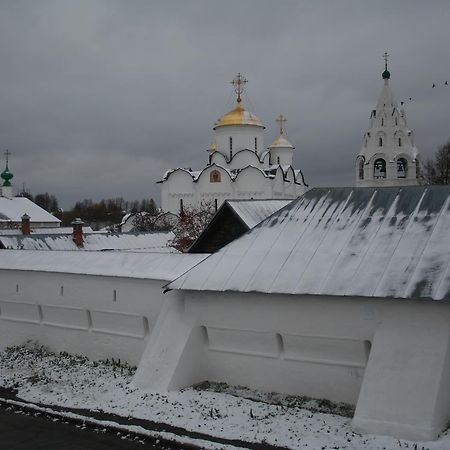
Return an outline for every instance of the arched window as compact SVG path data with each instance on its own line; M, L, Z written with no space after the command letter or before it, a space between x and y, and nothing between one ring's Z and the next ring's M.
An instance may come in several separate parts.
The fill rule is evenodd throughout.
M214 170L210 172L210 182L213 183L217 183L221 182L221 175L219 171L218 170Z
M378 146L381 147L383 146L383 138L381 137L379 137Z
M397 178L406 178L407 176L407 172L408 166L407 168L407 163L406 159L402 158L399 158L397 161Z
M363 180L364 178L364 161L362 160L360 160L358 166L358 176L360 180Z
M380 158L374 161L374 178L377 179L382 179L386 178L386 163L384 159Z
M381 126L384 126L384 118L382 118L381 121Z
M254 140L254 146L255 152L256 152L258 148L257 141L257 137L255 137Z
M395 125L398 126L398 119L399 118L395 117Z
M229 140L229 146L230 152L233 148L233 139L230 135Z
M398 139L398 146L401 147L402 145L402 140L400 136Z

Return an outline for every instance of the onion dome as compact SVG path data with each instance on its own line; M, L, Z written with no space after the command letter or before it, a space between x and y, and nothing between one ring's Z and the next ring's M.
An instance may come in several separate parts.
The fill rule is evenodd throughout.
M3 185L4 186L11 186L11 180L14 176L9 170L8 165L7 163L5 170L0 174L0 177L4 180Z
M260 119L250 112L246 110L238 103L236 107L231 111L224 115L215 123L214 130L219 127L225 126L240 125L247 125L260 127L265 128Z
M280 136L276 138L270 146L269 148L289 148L294 149L295 147L282 135L280 135Z

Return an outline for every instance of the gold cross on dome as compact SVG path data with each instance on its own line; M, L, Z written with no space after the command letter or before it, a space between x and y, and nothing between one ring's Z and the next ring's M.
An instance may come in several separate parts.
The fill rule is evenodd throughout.
M240 74L242 73L238 73L236 77L230 83L234 86L235 92L237 95L237 102L240 103L241 101L241 95L244 91L244 87L247 82L248 82L247 79Z
M280 135L284 134L284 123L288 121L287 120L281 113L275 121L279 123L280 131Z
M383 55L383 58L385 62L385 68L387 71L387 64L389 56L389 55L386 51Z

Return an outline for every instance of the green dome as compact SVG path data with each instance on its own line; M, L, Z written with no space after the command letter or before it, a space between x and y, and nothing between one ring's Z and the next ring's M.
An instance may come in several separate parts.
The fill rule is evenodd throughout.
M390 79L390 75L391 75L389 71L386 68L385 70L382 74L382 78L385 79Z
M4 180L3 186L11 186L10 180L12 179L14 175L10 172L8 166L6 166L5 170L1 173L0 177Z

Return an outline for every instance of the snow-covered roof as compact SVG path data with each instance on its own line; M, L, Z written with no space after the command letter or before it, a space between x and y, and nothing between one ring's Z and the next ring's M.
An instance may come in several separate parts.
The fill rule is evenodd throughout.
M290 199L268 199L266 200L227 200L227 202L233 210L241 219L249 229L254 228L257 224L288 204L294 200Z
M411 186L399 188L317 188L309 191L258 225L242 237L234 241L170 284L170 288L179 289L304 294L377 297L450 299L450 186Z
M0 197L0 222L21 222L22 216L26 213L30 218L31 223L35 222L60 223L60 220L37 205L26 197L16 197L10 198L4 197Z
M161 252L176 252L176 250L167 246L168 242L174 238L173 232L148 232L146 233L122 233L118 234L110 233L97 233L85 234L83 247L77 247L73 240L72 234L62 235L53 235L39 234L27 236L20 235L10 236L0 236L0 240L3 246L8 249L39 250L83 250L88 251L138 249L144 249Z
M98 275L162 280L167 281L175 278L203 260L207 256L203 254L161 253L102 252L78 252L64 251L58 252L40 251L0 250L0 270L16 270Z
M31 225L31 235L56 234L71 234L74 229L71 227L58 227L46 228L42 227L34 228ZM13 229L0 229L0 237L10 235L22 235L21 227ZM94 233L91 227L87 225L82 226L84 233Z

